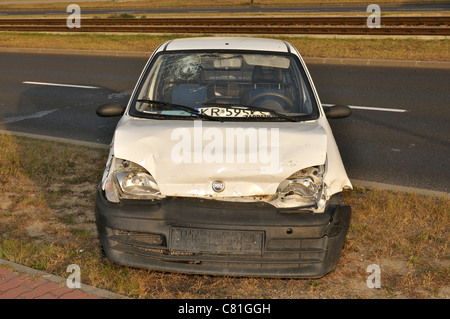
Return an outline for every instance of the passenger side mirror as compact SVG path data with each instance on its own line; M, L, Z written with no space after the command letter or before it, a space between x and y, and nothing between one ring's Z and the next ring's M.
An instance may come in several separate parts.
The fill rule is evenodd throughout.
M352 111L350 107L346 105L335 105L331 106L323 107L325 114L328 119L337 119L349 117L352 113Z
M96 114L101 117L112 117L119 116L123 115L125 108L126 107L120 104L114 103L112 104L106 104L99 106L96 110Z

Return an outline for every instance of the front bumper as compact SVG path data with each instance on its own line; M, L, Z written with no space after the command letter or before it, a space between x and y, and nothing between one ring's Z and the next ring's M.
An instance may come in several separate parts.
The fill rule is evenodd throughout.
M176 197L152 201L125 200L116 204L107 201L102 190L98 186L96 204L96 221L102 247L106 256L111 260L120 264L163 271L199 274L280 277L321 277L335 268L348 230L351 212L350 206L330 205L324 213L295 212L291 209L278 209L266 203L240 203Z

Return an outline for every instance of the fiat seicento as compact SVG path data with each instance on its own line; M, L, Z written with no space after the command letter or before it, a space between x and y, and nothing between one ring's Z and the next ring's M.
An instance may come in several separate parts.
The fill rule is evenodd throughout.
M342 204L342 190L351 187L327 119L350 116L350 108L340 105L326 108L322 106L304 61L294 46L284 41L268 39L211 37L172 40L160 45L150 57L126 106L106 104L96 109L99 116L121 116L116 128L103 177L97 188L96 221L103 254L112 261L125 265L174 272L222 275L285 277L320 277L334 269L341 253L349 225L351 208Z

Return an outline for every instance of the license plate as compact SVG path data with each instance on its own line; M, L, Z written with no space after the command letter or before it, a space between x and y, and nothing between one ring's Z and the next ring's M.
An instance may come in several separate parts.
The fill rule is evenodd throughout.
M246 254L261 254L263 245L264 232L260 231L245 231L223 230L201 229L190 228L172 227L170 237L170 248L172 251L176 251L200 253Z

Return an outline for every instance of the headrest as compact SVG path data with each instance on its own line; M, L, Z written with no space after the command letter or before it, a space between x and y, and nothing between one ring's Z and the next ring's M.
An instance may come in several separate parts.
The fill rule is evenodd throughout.
M260 66L255 66L253 70L253 83L278 83L276 84L282 83L282 71L280 68L276 68Z

